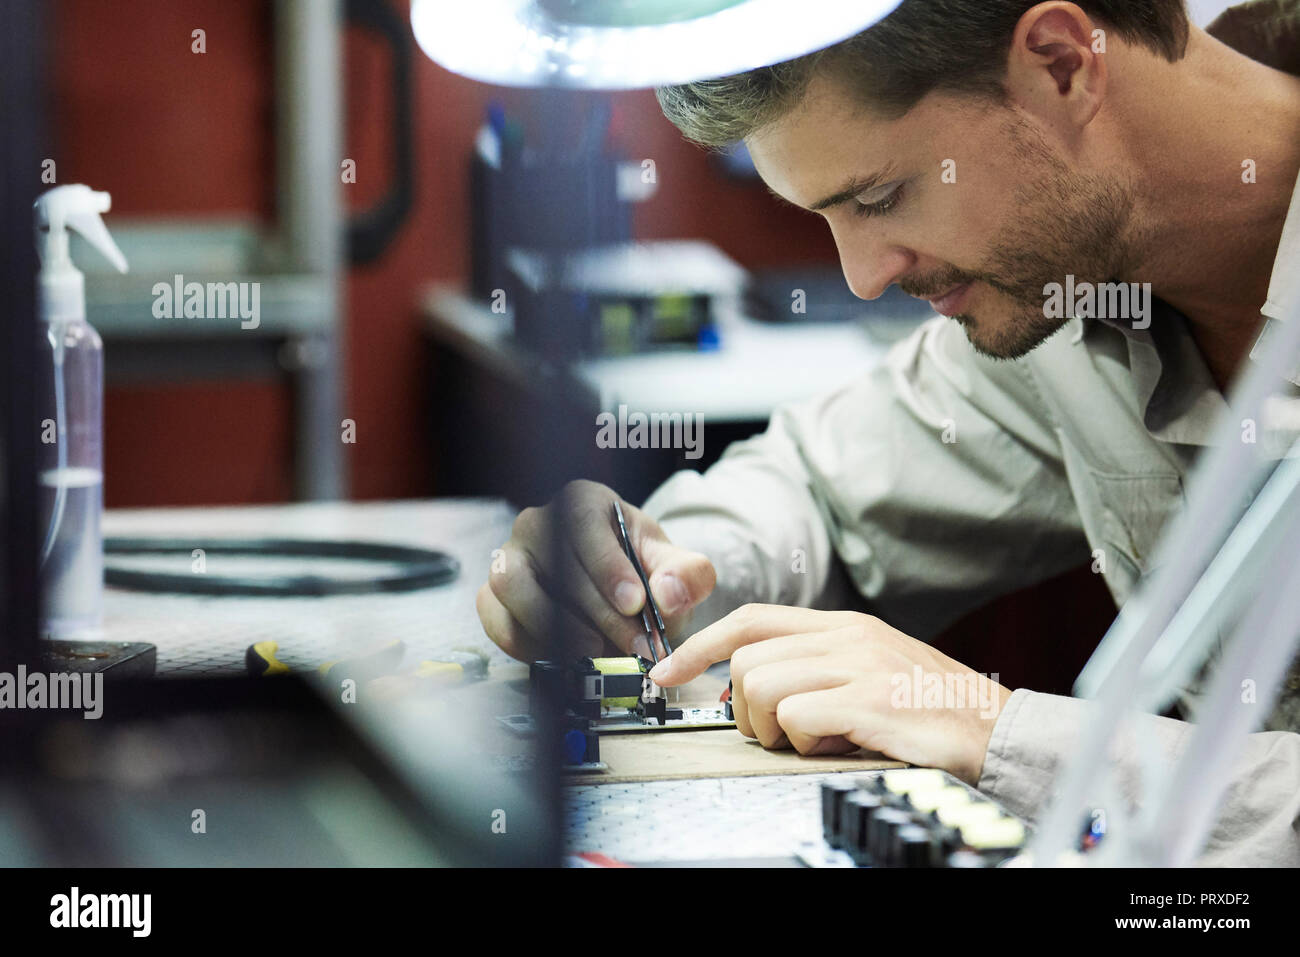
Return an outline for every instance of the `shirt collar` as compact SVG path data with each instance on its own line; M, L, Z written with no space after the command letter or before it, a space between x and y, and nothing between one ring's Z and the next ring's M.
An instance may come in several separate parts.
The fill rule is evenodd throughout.
M1265 324L1251 351L1251 360L1258 361L1276 335L1276 324L1286 318L1288 308L1294 310L1300 303L1300 179L1298 179L1278 249L1266 302L1261 309ZM1290 383L1300 386L1300 362L1296 362L1288 376Z
M1187 320L1178 310L1156 298L1152 303L1151 321L1147 329L1134 329L1131 322L1109 318L1083 319L1083 336L1094 335L1106 326L1124 334L1129 354L1129 368L1137 402L1145 427L1152 436L1164 442L1195 445L1209 445L1216 423L1230 408L1213 379L1187 326Z

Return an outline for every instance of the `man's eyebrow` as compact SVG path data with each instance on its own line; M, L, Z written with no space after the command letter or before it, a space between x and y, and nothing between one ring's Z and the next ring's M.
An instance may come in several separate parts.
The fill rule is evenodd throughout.
M835 193L807 207L809 211L817 212L840 204L850 200L862 193L876 187L886 180L892 171L892 167L888 167L867 177L854 177ZM784 202L791 202L778 194L768 186L769 192ZM798 204L790 203L798 208Z

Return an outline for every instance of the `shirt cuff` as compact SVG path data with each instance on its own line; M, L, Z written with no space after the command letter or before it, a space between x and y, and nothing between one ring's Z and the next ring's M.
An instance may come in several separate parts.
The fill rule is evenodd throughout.
M977 788L1002 804L1008 811L1033 823L1047 804L1063 755L1071 753L1081 725L1083 702L1070 698L1017 689L1012 694L994 726Z

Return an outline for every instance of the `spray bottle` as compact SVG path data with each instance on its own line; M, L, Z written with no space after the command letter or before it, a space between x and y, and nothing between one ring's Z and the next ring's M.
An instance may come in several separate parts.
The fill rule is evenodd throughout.
M102 636L103 557L101 524L103 475L102 460L103 355L101 338L85 319L84 277L70 259L68 229L77 232L120 272L127 272L127 263L99 216L111 208L110 195L79 184L56 187L41 195L34 204L37 246L42 265L38 278L38 298L41 320L41 393L38 400L42 461L38 464L42 511L47 522L40 554L43 638L92 639Z

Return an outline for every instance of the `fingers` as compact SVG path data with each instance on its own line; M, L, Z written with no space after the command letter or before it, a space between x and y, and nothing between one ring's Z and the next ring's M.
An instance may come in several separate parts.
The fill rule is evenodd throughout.
M567 486L557 499L558 511L566 525L565 529L572 550L605 602L622 617L638 615L644 602L644 589L634 568L624 552L620 537L612 518L612 506L617 497L610 489L591 482L574 482ZM628 506L623 510L629 519L640 513ZM546 516L553 521L556 513L552 511ZM554 529L546 528L547 539ZM629 533L635 539L635 532L629 527Z
M776 707L776 721L785 733L792 747L802 754L835 754L852 752L860 747L849 738L856 732L852 725L852 717L856 712L852 701L846 699L847 683L840 686L794 694L782 699Z
M488 637L507 654L517 659L526 661L533 660L531 640L524 629L517 623L493 592L489 584L485 583L476 595L476 607L481 622Z
M566 619L564 630L580 654L599 654L601 645L590 651L592 634L605 638L621 653L653 657L641 618L646 590L625 552L612 515L616 494L605 486L581 481L568 484L549 507L524 509L516 518L510 540L496 553L489 583L496 603L484 601L480 616L493 639L521 656L545 654L548 599L567 608L574 620ZM717 577L707 557L672 545L652 518L630 506L624 507L630 538L649 576L652 594L670 633L713 588Z
M804 755L845 754L860 748L850 737L853 731L849 716L856 712L842 691L851 684L851 677L824 665L815 658L802 661L773 663L753 670L745 677L741 708L735 705L735 683L733 678L733 698L738 730L756 739L767 749L792 748Z
M551 600L539 583L528 558L508 542L504 548L500 568L492 573L487 586L501 609L481 597L478 602L480 617L489 636L511 656L529 661L558 654L583 655L598 654L603 647L602 636L593 627L562 604Z
M624 549L612 517L613 491L594 483L576 482L566 486L553 507L524 510L516 522L514 538L536 568L547 570L542 585L573 606L622 652L652 657L640 613L645 603L645 589ZM641 514L629 506L624 510L633 529Z
M570 550L562 556L560 573L551 584L556 588L562 587L566 598L592 625L596 631L613 643L621 654L635 653L639 647L641 654L648 654L648 648L641 648L644 644L644 626L639 616L629 617L620 613L599 589L577 555ZM644 594L638 582L638 592Z
M599 654L605 644L589 640L593 633L609 639L621 653L628 653L643 630L638 621L621 615L599 589L575 554L575 527L557 528L557 516L553 507L524 509L515 520L511 540L503 546L490 580L494 594L520 624L531 634L536 635L538 628L545 630L546 600L552 600L575 611L580 623L572 626L577 647L570 654ZM627 576L637 582L634 570L620 549L615 557L625 567ZM644 594L638 581L636 587L637 593Z
M634 514L629 517L636 529L630 533L647 575L656 602L667 623L675 623L687 617L689 611L709 596L716 586L716 572L712 563L705 555L674 545L653 520L636 510L631 510Z
M755 737L767 748L780 748L792 743L788 738L788 731L778 721L777 712L780 702L787 697L817 690L840 687L852 680L852 675L826 657L834 639L847 636L847 628L837 632L799 635L771 639L739 649L732 659L732 703L739 730L748 736Z
M749 712L745 683L747 675L756 668L775 662L792 658L817 656L823 653L822 647L824 643L820 634L794 635L757 642L738 649L732 656L730 669L732 693L731 701L738 730L747 737L757 737L767 748L780 746L767 743L754 729Z
M800 714L797 706L780 714L781 705L788 700L822 690L837 688L849 683L848 677L829 669L813 657L802 661L767 664L750 671L741 684L745 687L742 697L754 736L764 748L784 748L788 745L801 752L822 739L823 735L810 735L806 728L793 723L788 727L782 722ZM829 731L827 735L839 735L840 731ZM731 685L735 694L735 679Z
M851 623L854 617L852 612L830 612L784 606L751 604L743 607L697 633L677 648L673 655L654 669L650 675L656 683L666 687L680 685L696 677L714 663L731 658L739 648L776 637L826 631L843 627Z
M646 573L655 603L670 633L688 616L691 609L711 593L716 583L716 574L708 557L671 544L657 523L634 507L624 504L623 510L628 527L629 539ZM586 505L571 515L573 548L587 574L608 606L619 615L634 622L645 604L645 590L635 569L623 550L620 537L610 518L611 498Z

